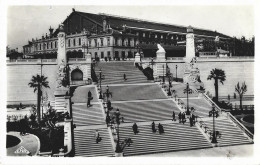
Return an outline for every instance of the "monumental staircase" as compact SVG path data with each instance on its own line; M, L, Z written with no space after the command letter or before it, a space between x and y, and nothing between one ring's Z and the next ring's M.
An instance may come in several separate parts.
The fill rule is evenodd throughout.
M159 153L164 152L171 152L207 148L212 147L209 137L198 124L191 127L188 121L184 124L177 121L172 121L172 113L174 110L176 119L179 113L184 111L178 103L180 99L184 107L186 103L186 94L182 94L186 84L173 84L172 90L176 90L178 98L167 97L166 91L160 85L149 82L140 70L134 67L133 62L100 62L94 69L99 76L98 70L102 68L102 74L106 77L102 82L102 93L106 92L106 85L109 85L109 89L112 94L111 100L113 109L110 113L112 116L118 107L122 118L123 116L125 122L120 124L120 141L131 137L133 143L125 147L124 156ZM116 131L112 128L106 127L105 120L106 115L103 109L104 104L96 98L94 99L91 107L86 107L86 93L89 89L80 90L84 88L76 90L80 93L75 93L72 116L73 115L73 123L77 126L74 130L74 140L75 156L114 156L115 142L116 136L111 133ZM226 146L252 143L250 139L233 123L226 118L224 114L222 114L216 121L217 130L221 132L221 137L218 141L220 146ZM208 118L208 112L212 109L210 102L195 91L189 97L189 106L195 108L195 113L208 129L212 131L212 118ZM97 144L94 135L97 128L102 138L101 142ZM139 134L133 134L132 126L135 121L138 125ZM163 125L165 133L159 135L157 126L159 122ZM151 127L152 120L156 125L157 132L153 133ZM93 92L97 95L97 88L92 88ZM127 80L122 79L125 72Z

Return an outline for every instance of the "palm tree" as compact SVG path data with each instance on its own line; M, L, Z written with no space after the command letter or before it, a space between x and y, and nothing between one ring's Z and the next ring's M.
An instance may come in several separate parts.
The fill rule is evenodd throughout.
M243 110L242 105L242 100L243 96L247 90L247 85L244 83L246 82L242 83L242 86L240 88L239 81L235 87L235 91L239 94L240 100L240 109Z
M223 85L223 83L226 79L226 76L224 71L220 69L214 68L216 69L212 69L210 72L210 74L207 79L208 80L214 79L215 83L214 82L215 90L215 97L217 103L218 101L218 81L220 81Z
M34 92L38 91L37 92L37 117L39 123L40 121L40 106L42 93L42 89L43 87L47 88L51 88L49 86L49 82L47 81L47 77L46 77L43 75L39 75L37 74L36 76L32 76L32 78L30 82L28 83L29 87L34 88Z

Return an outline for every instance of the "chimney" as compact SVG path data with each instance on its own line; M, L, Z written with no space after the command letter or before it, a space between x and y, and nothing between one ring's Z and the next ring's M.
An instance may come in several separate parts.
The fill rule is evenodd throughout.
M47 39L48 37L46 32L45 38Z
M53 35L53 30L55 29L51 28L51 25L49 30L50 34L50 37L54 36Z

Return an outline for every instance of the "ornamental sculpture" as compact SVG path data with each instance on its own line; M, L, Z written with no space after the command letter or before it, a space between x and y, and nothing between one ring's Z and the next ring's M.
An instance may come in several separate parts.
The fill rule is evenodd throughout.
M57 88L68 87L69 83L68 82L68 74L67 74L69 70L68 66L65 65L64 59L62 59L62 61L60 65L59 66L57 74L57 86L56 86Z

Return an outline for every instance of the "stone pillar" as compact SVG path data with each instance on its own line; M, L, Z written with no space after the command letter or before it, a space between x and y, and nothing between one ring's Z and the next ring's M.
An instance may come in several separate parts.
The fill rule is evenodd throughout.
M195 46L194 39L193 28L190 26L189 25L187 29L186 40L186 55L185 60L184 58L185 63L190 63L191 61L195 56Z
M136 63L140 64L141 62L140 54L137 52L135 55L135 60L134 65Z
M64 31L63 24L61 24L59 30L60 30L58 34L58 46L57 59L58 67L62 62L63 60L65 65L67 64L66 49L66 41L65 36L66 36Z
M87 81L89 79L91 79L91 62L92 64L91 55L90 53L86 53L86 56L85 54L87 64L86 65L86 72L87 72L86 77Z

